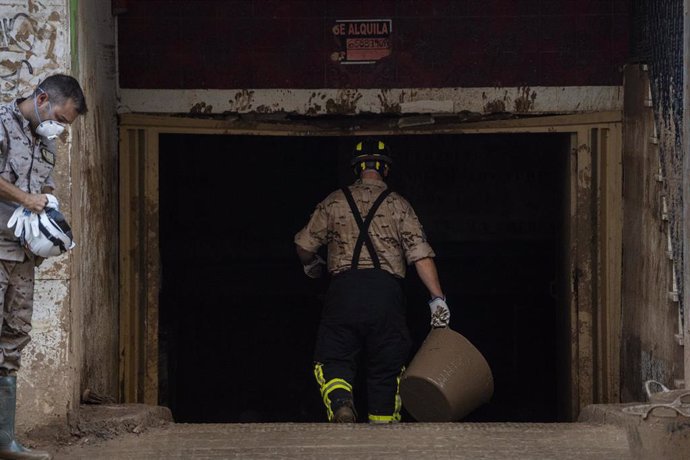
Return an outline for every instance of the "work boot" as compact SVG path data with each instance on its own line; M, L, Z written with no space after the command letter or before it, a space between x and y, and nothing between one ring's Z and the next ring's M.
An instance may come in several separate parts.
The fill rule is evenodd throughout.
M356 412L353 405L352 401L346 401L335 410L332 422L335 423L356 423Z
M15 440L15 434L16 392L16 376L4 376L0 378L0 459L5 460L48 460L52 459L52 455L47 452L41 451L33 451L25 448Z

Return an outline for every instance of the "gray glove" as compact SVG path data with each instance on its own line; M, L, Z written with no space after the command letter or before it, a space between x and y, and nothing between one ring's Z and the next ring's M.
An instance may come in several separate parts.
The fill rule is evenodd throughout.
M323 272L323 268L326 264L323 258L322 258L316 253L314 259L308 264L303 267L306 275L311 278L318 278L322 276Z
M444 297L435 297L428 302L431 312L431 326L434 328L440 328L449 326L450 315L450 311L447 305Z

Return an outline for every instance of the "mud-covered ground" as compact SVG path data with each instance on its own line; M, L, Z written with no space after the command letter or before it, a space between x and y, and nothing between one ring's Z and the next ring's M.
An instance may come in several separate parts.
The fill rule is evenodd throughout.
M143 429L140 433L128 432L110 438L94 435L83 437L73 443L48 446L55 455L54 460L103 459L269 459L427 459L504 459L605 460L630 458L625 430L617 426L585 423L553 424L456 423L437 424L405 423L387 426L376 426L365 424L337 425L323 424L169 424Z

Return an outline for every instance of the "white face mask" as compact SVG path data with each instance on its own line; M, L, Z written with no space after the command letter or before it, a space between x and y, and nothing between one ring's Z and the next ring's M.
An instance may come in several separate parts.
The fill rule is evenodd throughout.
M49 140L54 140L61 134L65 131L65 126L57 121L52 120L48 120L42 121L38 111L36 96L34 94L34 106L36 115L39 123L35 130L38 135L45 138ZM49 106L49 112L53 111L49 100L48 102ZM44 91L39 88L40 91L45 93Z
M40 123L35 130L38 135L49 140L57 139L56 138L65 131L65 127L61 123L51 120L47 120Z

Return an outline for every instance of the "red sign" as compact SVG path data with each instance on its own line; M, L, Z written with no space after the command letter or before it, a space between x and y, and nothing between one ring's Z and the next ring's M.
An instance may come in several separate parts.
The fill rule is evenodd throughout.
M337 20L332 29L339 50L331 55L332 60L345 64L372 64L381 59L390 55L391 47L392 19L360 19L358 20Z

